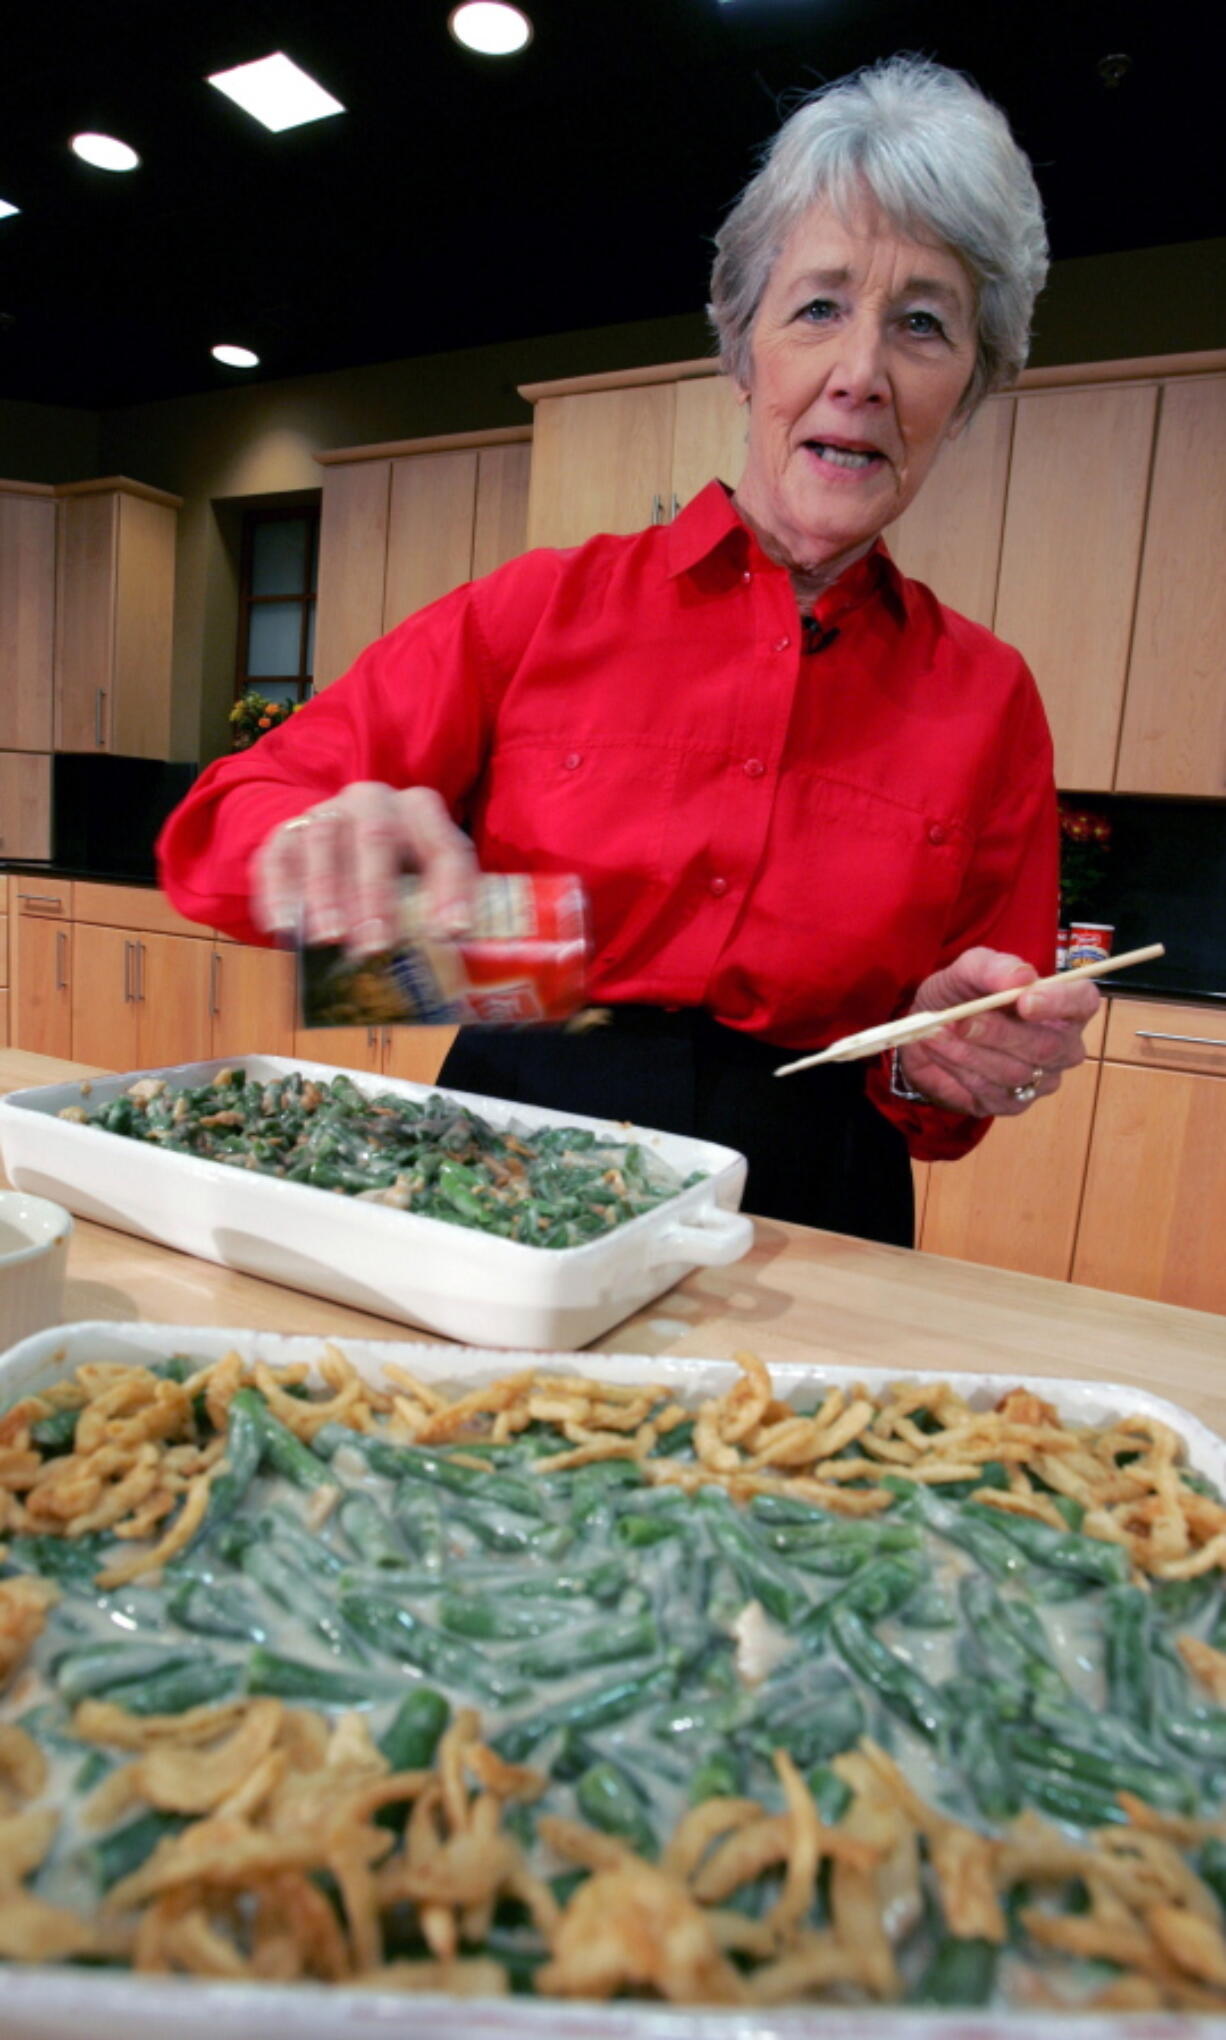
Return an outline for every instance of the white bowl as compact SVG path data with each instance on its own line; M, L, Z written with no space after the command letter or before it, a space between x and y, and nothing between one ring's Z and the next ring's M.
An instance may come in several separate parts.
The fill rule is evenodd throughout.
M60 1322L68 1242L74 1226L70 1213L60 1205L22 1190L0 1190L0 1353L31 1334Z

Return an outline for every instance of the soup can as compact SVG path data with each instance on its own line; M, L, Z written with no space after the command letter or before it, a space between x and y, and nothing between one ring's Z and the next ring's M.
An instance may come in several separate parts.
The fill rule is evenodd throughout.
M1114 925L1089 922L1074 922L1070 928L1066 967L1072 967L1079 964L1103 960L1111 954L1114 932Z
M588 952L588 910L582 882L572 874L486 873L477 882L471 931L456 940L440 940L427 930L422 880L407 875L400 886L398 935L391 949L357 960L337 946L313 946L300 952L300 1004L304 1026L453 1025L505 1026L567 1020L583 1006Z

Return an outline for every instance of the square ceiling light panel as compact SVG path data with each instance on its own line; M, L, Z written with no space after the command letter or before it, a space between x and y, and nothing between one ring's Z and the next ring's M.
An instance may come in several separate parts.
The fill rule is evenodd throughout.
M208 81L272 131L279 132L346 111L342 104L284 54L280 52L209 76Z

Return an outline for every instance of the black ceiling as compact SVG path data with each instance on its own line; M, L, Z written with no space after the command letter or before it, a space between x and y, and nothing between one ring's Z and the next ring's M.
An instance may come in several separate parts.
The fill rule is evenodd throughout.
M95 407L218 388L239 379L209 358L218 339L253 346L269 379L582 327L694 311L703 304L712 233L788 104L821 81L897 49L917 50L969 71L1006 109L1040 176L1057 257L1203 238L1222 233L1222 9L1180 0L682 0L521 0L537 31L526 53L496 62L459 49L446 32L447 0L114 0L110 6L27 2L7 18L0 58L0 195L23 209L0 226L0 395ZM346 104L345 115L273 136L204 82L206 73L283 49ZM125 177L87 168L67 151L68 135L85 127L117 134L140 150L143 168ZM1103 82L1100 60L1122 52L1131 61L1117 84Z

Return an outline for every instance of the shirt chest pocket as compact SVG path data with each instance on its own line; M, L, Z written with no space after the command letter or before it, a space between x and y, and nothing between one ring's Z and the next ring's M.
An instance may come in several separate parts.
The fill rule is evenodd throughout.
M677 777L676 749L636 736L628 739L518 739L501 744L490 758L471 820L479 856L493 868L511 869L532 867L574 871L585 879L602 919L638 894L661 886L664 837Z

